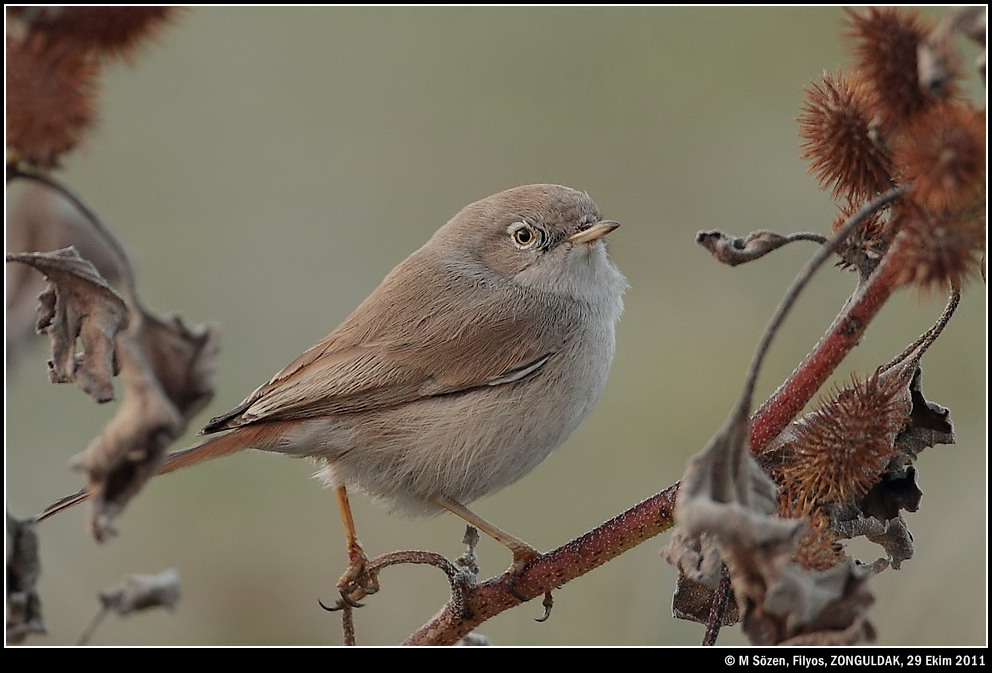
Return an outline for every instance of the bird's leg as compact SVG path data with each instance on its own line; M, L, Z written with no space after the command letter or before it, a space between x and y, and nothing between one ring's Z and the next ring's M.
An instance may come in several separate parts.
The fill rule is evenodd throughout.
M337 502L340 512L345 533L349 562L349 566L337 582L337 587L340 593L342 601L353 607L362 607L358 601L365 596L376 593L379 589L378 578L374 573L367 574L365 570L368 559L357 537L353 518L347 493L346 486L338 486L335 492Z
M446 496L436 496L432 497L434 503L449 511L484 532L511 551L513 558L513 562L509 569L513 580L518 577L529 563L542 556L540 552L522 540L507 533L479 516L458 502Z

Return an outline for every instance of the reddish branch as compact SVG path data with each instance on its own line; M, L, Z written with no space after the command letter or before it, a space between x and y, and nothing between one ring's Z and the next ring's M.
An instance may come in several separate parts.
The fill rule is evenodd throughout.
M750 418L749 442L752 455L757 455L788 426L822 386L840 363L857 344L868 325L898 286L898 279L903 270L899 260L901 246L906 245L904 237L897 237L872 274L860 286L813 349L787 379ZM817 253L791 288L775 314L758 347L745 388L752 388L771 339L781 326L785 316L812 275L860 223L905 194L905 187L896 187L872 200L851 217Z
M859 342L868 325L898 286L896 280L901 271L900 263L892 261L898 259L898 247L904 239L898 237L875 271L851 299L816 345L788 378L751 417L749 440L752 455L756 455L790 423L812 398L846 356Z
M483 582L461 600L451 599L435 617L408 638L405 644L416 645L453 644L491 617L521 603L519 596L528 599L544 594L584 574L645 541L671 528L679 484L676 483L582 536L546 554L529 565L514 583L507 574ZM868 281L861 286L805 360L751 418L750 429L751 451L755 453L788 426L860 339L866 327L895 289L899 264L891 262L902 239L897 239ZM758 366L769 341L810 276L858 223L902 194L902 189L893 189L868 204L848 221L811 261L806 271L790 290L766 333L755 362ZM756 369L748 381L752 385Z
M480 624L494 616L521 603L514 592L527 599L545 594L605 563L673 526L673 513L678 488L675 484L608 521L591 531L544 555L527 566L523 573L512 584L507 574L489 580L479 585L465 597L465 601L450 600L437 615L406 640L406 645L443 645L456 643Z

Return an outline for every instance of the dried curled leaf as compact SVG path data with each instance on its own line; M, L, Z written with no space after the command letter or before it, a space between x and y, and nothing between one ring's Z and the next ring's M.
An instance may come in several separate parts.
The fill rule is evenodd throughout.
M48 187L37 183L29 183L20 188L16 194L10 194L10 211L6 221L7 251L14 252L45 251L74 246L81 256L93 263L103 278L110 284L115 284L122 276L112 248L94 232L92 225L75 207ZM25 265L8 265L6 274L7 288L6 316L7 320L7 369L15 364L20 349L34 333L39 294L47 287L43 277L32 268Z
M94 494L91 527L94 535L100 542L113 532L112 521L122 510L124 506L154 473L166 449L182 432L184 426L181 416L163 393L159 384L136 344L129 340L122 340L118 346L122 375L126 392L117 413L83 452L72 458L73 467L86 472L89 490Z
M805 529L804 522L775 517L774 485L750 456L747 444L748 417L743 402L705 450L691 460L682 481L676 515L681 534L673 537L665 556L691 581L679 583L687 593L674 597L681 616L706 622L709 612L705 592L712 587L716 573L692 576L692 568L717 568L721 562L726 564L745 632L753 644L828 643L852 643L873 638L874 633L864 614L872 599L864 583L866 572L853 566L841 565L824 572L808 572L791 560Z
M672 608L674 616L679 619L704 623L708 621L714 598L722 577L723 564L715 538L707 534L694 536L687 533L679 526L673 532L668 545L662 550L662 554L671 565L676 566L679 570ZM728 626L738 623L740 617L736 602L731 601L720 619L720 626Z
M162 318L143 310L140 328L134 336L167 397L187 422L207 405L214 395L214 360L219 349L218 333L213 327L202 325L191 328L186 326L180 317L173 315Z
M23 521L16 520L7 513L6 571L7 603L6 634L8 642L17 643L23 642L29 635L46 633L41 611L41 602L36 587L41 570L40 558L38 554L38 540L33 520Z
M100 541L113 532L112 522L129 501L154 474L168 446L185 432L189 421L214 396L213 363L218 347L216 332L208 326L190 330L176 316L166 321L142 310L132 329L119 336L118 347L125 392L123 402L117 413L85 450L73 459L74 466L86 473L93 504L91 526L94 536Z
M777 567L773 561L758 569L754 576L764 580L757 588L756 595L763 595L764 601L745 615L743 627L752 642L756 644L805 645L848 645L875 640L874 629L866 617L867 610L875 601L866 584L871 573L856 566L839 565L826 571L812 573L801 570L797 565L790 563ZM767 569L779 570L766 576Z
M133 612L161 606L171 610L177 606L180 599L180 582L179 573L172 568L156 575L132 575L127 577L117 586L112 589L100 592L99 598L104 607L122 616Z
M51 379L56 382L74 380L99 402L114 399L113 376L121 371L125 388L123 402L98 437L73 459L73 465L87 474L87 485L73 502L94 498L91 526L98 541L112 532L112 521L157 469L167 447L185 432L189 420L209 402L214 393L213 372L218 343L216 332L208 327L189 328L177 317L160 318L142 307L132 288L125 300L112 289L94 266L71 246L51 253L8 253L7 261L20 261L45 274L50 288L41 294L37 329L48 333L52 342ZM111 257L130 277L129 266L115 245ZM76 338L82 343L82 353L76 354ZM45 217L33 229L47 227Z
M44 253L7 253L6 261L17 261L33 267L46 276L49 285L39 298L41 302L36 327L38 333L48 333L51 342L52 356L48 363L50 381L59 383L74 381L97 402L106 402L114 398L112 379L116 372L114 338L128 323L128 312L124 300L104 279L90 262L80 256L74 247L70 247ZM81 343L81 353L76 352L76 339Z
M925 399L920 388L921 370L912 360L920 354L916 349L909 352L910 366L895 365L869 380L876 389L885 391L883 406L902 419L894 428L891 420L883 422L884 411L879 409L877 427L861 428L868 441L888 443L886 447L875 447L876 455L884 455L879 449L884 448L891 457L880 467L867 452L858 468L862 473L858 478L863 482L860 488L840 488L843 484L825 491L820 484L812 484L808 492L803 492L794 478L796 461L810 464L807 427L812 416L823 413L823 407L796 421L768 446L768 450L759 457L759 462L782 484L791 484L783 495L792 501L780 504L780 511L795 511L800 517L820 512L828 516L830 530L840 538L847 539L862 536L882 547L887 556L864 564L877 571L890 566L897 569L915 553L913 538L901 511L917 511L922 495L916 483L915 459L923 449L938 444L954 444L953 427L946 409ZM858 457L857 449L848 449L843 456L834 456L830 470L824 466L817 468L823 480L836 478L851 481L852 466L842 467L840 463ZM865 425L849 418L837 418L837 422L853 427ZM822 493L829 492L835 494L845 493L846 497L823 498Z
M77 645L86 644L105 616L111 612L124 616L136 611L159 607L165 607L171 610L175 608L180 598L179 573L171 568L157 575L132 575L125 578L118 586L106 591L100 592L99 597L101 608L87 626L77 641Z
M767 231L758 231L750 233L744 237L735 237L720 231L699 231L696 236L696 242L704 247L719 261L730 266L734 266L755 260L776 249L794 241L805 240L823 243L826 239L821 235L809 233L797 233L789 235L782 235Z
M833 530L848 537L860 534L883 547L888 557L887 562L898 570L902 561L911 558L914 552L913 537L900 511L916 512L923 496L916 483L915 459L923 449L940 444L952 444L956 441L948 410L925 399L921 389L921 370L915 366L909 375L905 371L891 370L885 374L906 379L904 394L912 406L909 421L895 439L894 448L897 454L891 461L876 485L862 498L831 512Z

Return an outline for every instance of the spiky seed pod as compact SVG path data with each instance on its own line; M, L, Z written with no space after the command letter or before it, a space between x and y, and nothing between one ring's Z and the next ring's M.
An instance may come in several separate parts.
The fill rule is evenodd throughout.
M932 30L921 23L918 12L895 7L872 7L863 11L847 10L850 26L848 34L854 39L858 68L865 76L871 89L874 112L879 118L885 131L891 133L903 123L925 109L936 100L919 82L918 51Z
M857 269L862 277L867 277L876 266L889 245L891 238L885 217L881 211L875 211L865 218L861 223L844 241L837 249L837 254L840 258L837 267ZM838 216L831 225L831 231L836 233L860 208L858 204L847 203L841 210Z
M779 470L778 479L800 508L808 511L826 504L848 502L863 495L876 483L889 461L897 452L893 445L896 434L905 426L909 410L899 394L902 388L898 377L881 378L875 375L862 382L853 376L851 385L834 393L816 410L797 422L792 454Z
M778 515L784 518L797 519L805 519L808 525L807 531L802 535L793 558L795 562L804 568L817 571L824 570L834 566L840 559L845 558L845 553L837 535L832 531L830 515L815 503L806 499L809 495L797 491L795 482L778 489Z
M864 201L891 187L891 158L881 143L873 123L869 95L863 80L857 77L846 77L839 73L835 76L825 72L821 82L806 87L801 115L798 119L802 144L802 158L811 161L810 170L818 179L822 188L830 187L835 199L843 197L850 201Z
M892 225L902 239L893 247L894 261L902 271L896 278L897 283L911 285L922 291L945 290L949 287L962 288L967 280L980 268L986 241L986 233L984 203L970 209L955 211L932 211L908 202L894 211Z
M924 113L914 118L899 137L894 149L894 163L898 181L909 186L909 199L926 208L933 210L961 210L969 208L985 199L986 171L986 112L967 105L939 102Z
M793 559L799 566L812 571L823 571L835 566L840 560L847 557L837 535L832 532L830 518L823 510L813 510L808 520L809 529L800 542Z
M49 49L35 39L15 40L8 36L7 40L6 125L8 147L27 163L44 168L51 168L58 165L61 156L75 146L94 119L93 100L95 89L96 68L86 54L73 50Z
M25 24L28 33L42 39L49 45L86 51L90 50L111 56L131 56L137 44L147 40L173 17L176 10L170 7L105 7L60 6L56 7L20 7L16 13Z
M940 26L932 31L929 38L918 49L918 73L920 86L931 95L942 100L949 100L961 95L960 81L964 74L961 57L955 46L955 22L952 12L941 22Z

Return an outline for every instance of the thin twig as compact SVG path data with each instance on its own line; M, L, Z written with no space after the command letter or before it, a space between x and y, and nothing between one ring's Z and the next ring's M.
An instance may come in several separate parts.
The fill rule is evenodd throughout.
M787 244L798 241L810 241L822 244L828 240L824 235L808 232L800 232L786 235L764 230L752 232L743 237L734 236L718 230L697 232L696 242L705 248L719 261L730 266L735 266L754 261Z
M588 572L672 527L674 523L673 514L678 487L676 483L576 539L543 555L528 565L520 575L514 578L508 573L487 580L466 594L464 608L451 599L439 613L404 642L409 645L451 645L494 616L521 603L515 592L528 599L545 594ZM510 591L511 579L514 591Z
M353 616L353 610L352 606L346 603L342 609L342 619L343 639L345 646L356 646L356 641Z
M866 283L861 285L826 333L792 374L751 417L749 442L752 454L757 454L792 421L857 342L871 320L892 292L892 248ZM741 399L749 406L760 367L771 342L792 306L815 272L837 248L850 232L872 214L900 197L905 191L905 185L892 189L869 202L853 215L811 259L792 285L770 321L755 353ZM897 238L893 248L902 240Z
M99 625L109 612L109 608L106 604L102 604L100 608L89 621L80 634L74 644L78 646L87 644L89 640Z
M771 343L792 307L815 273L837 249L850 233L867 218L902 195L905 191L905 187L896 187L869 202L847 220L830 239L825 242L796 278L770 320L755 352L744 387L744 394L749 399L753 396L753 392L761 365L769 349Z
M723 623L727 608L733 593L728 569L726 565L722 564L720 581L711 600L711 607L706 626L706 630L701 645L706 646L714 646Z
M742 422L750 411L757 378L772 341L803 290L816 272L836 250L852 231L868 217L900 196L905 188L896 187L869 202L853 215L821 247L795 279L771 319L758 344L749 369L748 374L736 407L732 413ZM720 585L711 598L711 608L703 644L714 644L729 601L729 579L727 568L723 565ZM796 395L783 396L793 390L788 384L801 376L804 370L801 365L767 402L750 419L750 452L757 453L759 447L755 441L755 427L766 418L759 413L768 408L770 402L780 396L796 405ZM775 425L767 423L760 426L767 435L773 436L778 434L808 400L804 400L791 414L780 414ZM837 365L846 352L830 362L829 370L823 375L824 379ZM810 396L820 387L821 380L816 386L804 386L804 392ZM724 466L729 470L735 461L725 461ZM804 363L822 361L808 359ZM729 474L727 479L734 480Z
M22 178L38 182L58 193L68 200L83 216L91 225L96 233L112 252L119 269L129 304L137 308L141 306L137 295L133 270L126 253L118 240L103 223L97 214L71 190L56 179L45 173L33 171L16 164L7 164L7 183L16 178Z
M910 355L913 351L917 351L912 360L913 365L918 363L924 353L936 340L953 315L959 305L961 296L959 288L953 286L944 309L933 326L888 363L879 368L879 372L883 372L898 364L902 364L904 359Z

